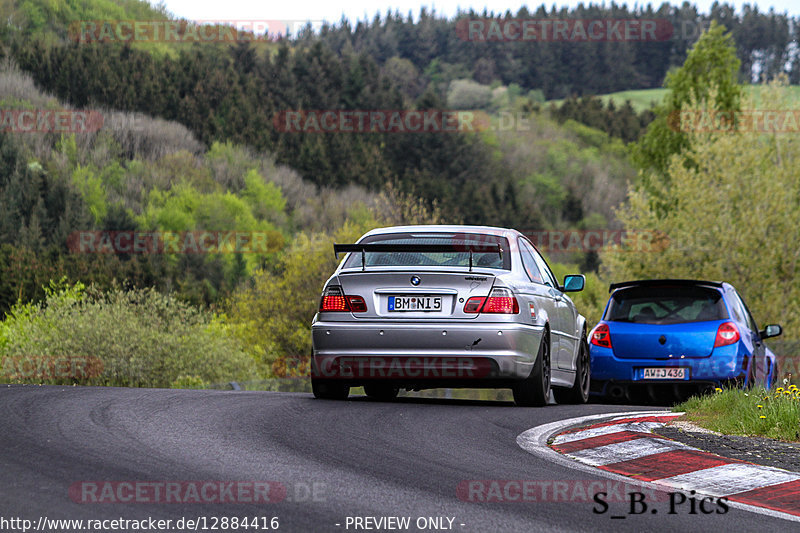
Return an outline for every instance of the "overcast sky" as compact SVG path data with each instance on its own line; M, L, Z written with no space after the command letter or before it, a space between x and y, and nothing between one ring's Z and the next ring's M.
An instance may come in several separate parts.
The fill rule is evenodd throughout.
M486 7L498 14L510 10L515 13L522 4L534 9L543 2L524 3L519 0L439 0L435 2L424 0L391 0L385 3L368 0L300 0L280 2L271 1L262 3L249 0L165 0L165 4L168 10L179 17L196 20L221 20L244 19L271 20L326 20L330 22L337 22L343 14L351 21L359 19L372 18L378 10L383 15L388 8L397 9L404 15L410 12L416 17L422 5L435 8L437 13L453 17L459 7L466 9L471 7L476 11L481 11ZM787 12L791 15L800 15L800 2L796 0L764 0L750 3L758 5L760 10L766 12L773 6L778 13ZM698 6L701 11L707 12L714 0L700 0L692 3ZM553 4L574 6L581 2L577 0L560 0L556 2L546 2L547 7ZM739 11L744 2L739 0L731 2ZM619 4L626 3L632 7L635 3L618 0ZM655 8L662 2L652 2ZM679 1L671 1L672 4L681 5Z

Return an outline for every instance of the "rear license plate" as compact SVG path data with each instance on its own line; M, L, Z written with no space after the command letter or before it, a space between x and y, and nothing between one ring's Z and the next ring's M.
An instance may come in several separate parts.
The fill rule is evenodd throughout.
M661 368L644 368L644 379L687 379L686 367L663 367Z
M388 311L392 312L407 311L418 311L433 312L442 310L442 296L423 296L415 295L413 296L389 296L388 301Z

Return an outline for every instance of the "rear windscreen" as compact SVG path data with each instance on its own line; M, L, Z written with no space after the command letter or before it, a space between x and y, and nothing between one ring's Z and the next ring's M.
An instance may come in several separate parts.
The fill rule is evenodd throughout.
M473 267L510 270L510 257L508 240L504 237L481 234L455 233L395 233L369 236L363 239L359 244L420 244L453 246L453 252L366 252L366 266L422 266L445 267L469 267L469 255L468 246L482 246L497 244L503 249L502 257L497 253L473 252ZM362 267L362 258L360 253L351 253L344 266L345 268Z
M609 321L664 325L669 324L719 320L729 318L720 292L712 289L700 287L659 286L657 287L636 287L618 290L614 292L605 317Z

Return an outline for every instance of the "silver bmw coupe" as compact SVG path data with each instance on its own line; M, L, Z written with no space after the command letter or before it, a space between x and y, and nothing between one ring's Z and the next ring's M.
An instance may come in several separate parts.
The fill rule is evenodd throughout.
M586 322L566 293L583 290L585 281L583 275L568 275L560 284L535 246L517 230L476 226L427 225L390 227L370 231L353 244L335 244L334 253L347 255L323 287L319 310L312 322L312 385L315 398L345 399L353 386L362 386L369 397L391 401L401 389L416 390L447 387L460 388L511 388L517 406L542 406L548 404L551 388L558 403L585 403L589 397L590 371Z

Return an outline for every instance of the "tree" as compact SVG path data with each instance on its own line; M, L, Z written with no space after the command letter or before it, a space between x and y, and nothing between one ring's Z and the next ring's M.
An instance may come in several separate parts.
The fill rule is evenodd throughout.
M692 148L694 165L686 167L680 154L673 154L668 160L666 169L669 185L657 183L653 192L643 188L632 189L627 202L617 214L628 230L649 230L657 237L652 243L641 241L624 249L606 251L602 256L606 279L615 282L631 279L662 278L692 278L722 280L732 283L743 295L757 320L782 322L788 337L797 339L800 326L800 237L797 230L800 225L800 143L795 135L770 135L741 130L734 132L693 132L686 135ZM661 212L651 199L668 194L672 201L669 211ZM776 86L765 100L773 109L781 99ZM749 96L745 101L747 106L754 106ZM793 109L788 101L783 108Z
M690 51L683 66L667 75L665 85L670 91L656 111L656 117L641 140L633 146L632 154L635 164L644 171L645 185L649 184L652 178L664 178L671 156L687 152L690 148L688 133L682 131L676 121L681 111L692 105L700 105L707 101L710 95L714 94L716 110L735 111L740 109L741 88L736 82L741 61L737 60L735 44L730 34L725 32L725 27L713 22Z

